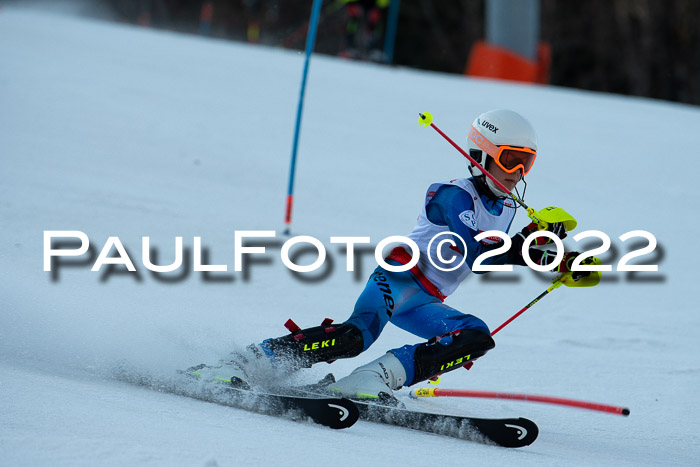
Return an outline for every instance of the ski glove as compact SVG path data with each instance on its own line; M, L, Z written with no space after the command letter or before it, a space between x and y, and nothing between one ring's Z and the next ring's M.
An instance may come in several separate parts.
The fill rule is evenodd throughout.
M530 253L530 257L533 262L541 266L549 265L556 259L556 252L531 248L529 251ZM564 253L563 258L560 262L552 271L562 274L570 272L574 260L580 253L576 251Z
M562 240L567 237L567 233L563 223L552 223L548 224L547 230L553 233ZM540 231L536 223L530 223L522 229L520 233L516 234L516 236L522 236L523 241L534 232ZM531 244L540 246L554 242L550 238L544 237L539 237Z
M558 266L553 270L559 273L564 273L571 272L572 263L575 259L581 253L575 251L565 253L563 258Z
M580 253L576 251L565 253L564 257L555 270L556 272L563 273L571 272L573 281L576 281L590 275L590 271L571 271L572 266L574 259L578 257ZM592 256L588 256L581 261L581 265L589 265L600 264L600 260L596 257Z
M571 273L571 277L575 281L590 275L590 271L572 271L573 261L581 254L575 250L564 254L563 258L557 266L552 271L560 274ZM529 248L529 255L532 261L540 266L549 265L553 262L556 256L556 252L550 251L545 251L535 248ZM509 251L510 264L526 265L519 251L522 246L522 236L518 234L512 238L513 244L520 243ZM584 258L581 262L582 265L587 265L600 264L600 260L592 256Z
M563 240L567 235L566 229L563 222L558 222L556 223L552 223L548 224L547 230L553 233L558 237Z

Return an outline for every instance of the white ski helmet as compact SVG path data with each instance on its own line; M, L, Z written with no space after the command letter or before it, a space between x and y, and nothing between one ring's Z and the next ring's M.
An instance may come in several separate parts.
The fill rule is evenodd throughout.
M502 145L529 150L528 153L532 152L530 159L522 169L523 176L529 171L536 156L537 144L535 131L529 121L519 114L511 110L501 109L495 109L479 115L470 126L467 138L469 155L487 169L488 159L494 160L499 154ZM493 193L500 197L509 195L498 188L489 177L485 177L485 181ZM469 170L473 176L480 176L483 172L470 163Z

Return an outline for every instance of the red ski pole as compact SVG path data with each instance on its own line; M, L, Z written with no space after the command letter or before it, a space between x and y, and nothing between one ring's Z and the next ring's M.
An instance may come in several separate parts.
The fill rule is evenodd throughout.
M563 284L566 276L571 273L567 273L560 276L553 281L552 285L534 299L524 307L491 332L491 336L493 336L523 313L536 304L540 300L549 293ZM463 366L468 370L472 369L474 362L470 361Z
M547 396L498 392L466 390L434 388L416 388L411 391L410 396L415 398L422 397L464 397L485 398L515 400L545 403L579 408L626 416L630 414L629 408L577 400Z
M523 313L534 305L541 299L555 289L562 285L562 275L553 281L552 285L537 297L516 313L507 320L493 331L491 332L491 336L493 336L515 319Z

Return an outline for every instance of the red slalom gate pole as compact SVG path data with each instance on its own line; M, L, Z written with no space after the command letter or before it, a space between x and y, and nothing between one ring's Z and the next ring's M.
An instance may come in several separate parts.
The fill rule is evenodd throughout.
M552 404L578 408L602 412L626 416L630 414L629 408L563 398L537 395L467 390L433 388L418 388L411 391L411 397L466 397L517 400Z

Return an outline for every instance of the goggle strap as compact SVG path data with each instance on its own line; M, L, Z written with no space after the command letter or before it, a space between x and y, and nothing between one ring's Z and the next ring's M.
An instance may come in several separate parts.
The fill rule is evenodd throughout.
M492 143L485 137L472 125L469 132L468 137L470 139L481 149L493 158L495 158L499 150L498 146L497 146Z

